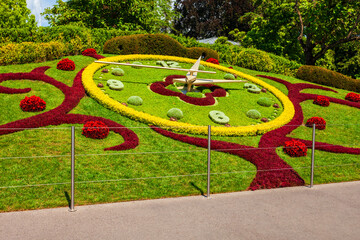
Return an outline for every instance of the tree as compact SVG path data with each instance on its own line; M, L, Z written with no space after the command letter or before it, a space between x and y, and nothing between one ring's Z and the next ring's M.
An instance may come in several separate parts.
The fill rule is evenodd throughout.
M297 57L302 57L306 65L314 65L318 59L324 56L327 51L347 42L360 40L360 1L356 0L257 0L258 6L256 10L257 15L253 20L251 24L251 29L244 40L245 42L263 50L274 52L281 55L292 55L300 46L301 52L297 53Z
M171 0L152 0L148 1L144 0L130 0L126 1L110 0L70 0L66 2L58 0L56 5L51 8L48 8L42 13L52 26L71 24L93 28L105 28L110 27L127 30L137 30L139 29L151 32L165 31L171 27L171 22L174 15L171 6Z
M248 30L245 25L237 21L239 17L245 13L253 10L252 0L225 0L221 1L215 0L177 0L175 3L175 11L181 15L175 22L174 26L177 32L190 37L200 38L227 35L232 30L236 28L243 30Z
M31 12L27 7L26 0L2 0L0 3L0 28L21 28L26 27L35 28L37 25L35 20L35 16L31 14Z

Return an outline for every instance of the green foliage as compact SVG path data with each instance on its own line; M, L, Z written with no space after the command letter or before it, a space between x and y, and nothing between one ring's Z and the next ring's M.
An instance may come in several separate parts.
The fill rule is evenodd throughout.
M127 103L132 105L139 106L143 104L143 101L141 97L137 96L132 96L127 99Z
M224 79L231 80L235 80L235 76L232 74L228 73L224 75Z
M193 47L191 48L187 48L187 50L186 57L196 59L200 56L204 57L201 59L205 61L210 58L219 59L219 57L218 53L214 50L208 48L202 47Z
M51 26L55 26L71 24L78 26L82 26L92 28L114 28L124 30L144 30L148 32L158 32L161 30L166 30L171 27L171 21L176 15L171 9L171 0L132 0L124 1L102 0L91 0L87 1L77 0L69 0L65 2L61 0L58 0L56 5L51 8L46 8L43 14L50 23Z
M338 88L345 89L351 91L360 92L360 80L353 79L339 73L330 70L315 66L303 65L305 66L300 67L296 75L297 78L310 82Z
M239 29L235 28L235 29L229 32L229 36L232 37L230 38L236 42L240 42L238 43L242 42L242 41L245 37L246 36L246 32L244 31L239 31Z
M324 55L324 56L316 61L315 65L321 67L331 70L336 71L335 60L335 51L331 50L328 50Z
M178 120L182 118L183 118L183 111L182 113L181 109L177 108L172 108L167 112L167 116L170 118L172 117Z
M169 85L165 88L175 92L181 92L177 87L172 84Z
M32 29L36 28L36 25L35 16L31 14L31 12L27 7L27 5L26 0L2 0L0 3L0 29L5 28L27 28Z
M36 62L49 61L49 60L58 59L66 55L66 48L64 44L60 42L54 42L42 43L25 42L21 43L11 43L4 45L0 47L0 65L17 64Z
M346 44L339 46L335 49L335 54L334 58L335 58L336 71L354 78L360 79L360 41L353 41L355 42L350 42Z
M266 52L262 51L252 48L247 48L249 49L244 49L234 56L233 63L234 64L241 67L259 71L270 72L275 68L275 64L268 54Z
M213 110L209 112L209 116L212 121L216 123L223 124L227 124L230 120L230 118L225 115L222 111Z
M257 119L261 118L261 114L258 110L254 109L252 109L250 110L245 114L250 118L255 119Z
M107 80L107 85L108 85L110 89L115 90L120 90L124 89L124 85L121 81L112 79L108 79L110 80Z
M245 89L247 89L247 91L253 93L257 93L257 94L261 92L261 90L257 85L250 83L245 83L244 86Z
M294 61L289 60L284 57L279 56L272 53L268 53L268 54L274 63L275 65L272 71L272 72L281 74L289 76L295 76L296 74L297 69L302 66L302 65Z
M200 92L187 92L186 95L190 97L198 98L202 98L203 96L204 95Z
M123 69L119 68L115 68L111 71L111 75L112 74L116 76L123 76L125 73Z
M257 103L262 106L266 107L270 107L273 103L271 99L266 97L262 97L258 99Z
M198 69L201 70L205 70L205 67L201 64L200 64Z

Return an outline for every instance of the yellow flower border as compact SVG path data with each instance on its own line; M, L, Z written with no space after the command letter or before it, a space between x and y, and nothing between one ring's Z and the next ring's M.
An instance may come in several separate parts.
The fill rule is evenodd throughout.
M82 79L83 85L89 96L93 98L103 105L123 115L138 121L165 128L171 128L171 130L180 132L196 134L207 134L208 130L208 126L201 126L185 123L171 121L145 113L123 105L119 102L113 99L108 96L98 88L93 80L93 76L95 72L107 64L92 63L82 72ZM294 106L288 97L278 89L254 77L232 69L214 64L202 61L202 65L237 75L243 78L262 86L275 95L284 106L284 110L280 116L272 121L256 125L234 127L214 126L211 129L212 135L236 136L255 135L262 134L280 127L285 124L291 121L295 114ZM134 60L162 60L184 62L189 63L193 63L197 60L179 57L158 55L121 55L119 56L109 57L101 59L101 61L116 62Z

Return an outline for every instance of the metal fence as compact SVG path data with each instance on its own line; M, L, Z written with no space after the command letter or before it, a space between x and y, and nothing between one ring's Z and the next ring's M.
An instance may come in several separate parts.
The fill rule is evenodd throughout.
M314 174L318 168L326 168L335 167L339 168L350 167L354 167L359 168L360 161L340 164L315 165L315 147L316 125L312 126L312 144L306 148L311 149L311 163L307 166L264 170L216 171L211 171L211 165L212 153L216 151L220 152L224 149L214 149L211 145L212 136L211 131L211 126L208 126L207 144L207 148L200 148L165 151L157 150L156 146L153 147L154 151L127 151L95 153L84 153L76 154L76 149L77 145L75 140L76 130L81 128L69 127L53 128L27 129L33 131L61 131L62 134L57 133L59 136L58 140L65 144L69 144L71 147L68 154L58 154L26 156L27 150L21 150L21 138L28 137L32 133L25 133L21 135L19 139L15 137L18 142L19 150L16 154L7 152L0 155L0 161L3 171L2 175L7 174L7 170L14 175L15 181L8 179L0 182L0 190L41 187L46 186L51 186L66 185L71 186L71 198L69 195L69 211L75 211L75 204L76 194L75 187L84 184L91 184L95 183L102 184L108 183L131 182L142 180L168 179L192 177L201 177L206 178L206 194L200 191L209 199L211 190L211 178L216 176L237 174L235 175L255 174L262 171L277 171L293 169L296 171L301 170L309 170L310 180L310 189L314 184ZM171 158L182 154L186 154L186 159L194 153L203 154L203 168L203 172L189 173L170 175L162 175L161 167L159 173L155 173L155 176L147 176L152 173L147 173L143 176L135 177L125 177L109 179L98 178L93 174L91 180L76 180L76 175L81 177L81 172L76 172L76 159L80 158L105 157L115 156L120 158L126 155L130 155L135 158L139 155L145 155L149 156L160 155L165 155ZM50 160L59 160L70 163L63 169L61 174L67 178L65 172L69 172L69 181L26 184L13 184L19 181L21 182L21 176L17 176L15 170L7 169L7 164L1 161L26 161L32 160L36 161L36 159ZM232 151L240 151L266 150L266 148L235 148L225 150ZM139 131L152 130L147 127L140 127L136 128L128 128L134 130ZM352 148L360 148L359 142L355 142L354 144L346 146ZM41 175L43 169L38 169L33 172L34 177L37 174ZM2 141L0 144L1 149L6 149L6 142ZM44 143L48 146L52 146L54 143ZM44 133L37 133L41 136L47 135ZM233 140L236 137L228 137ZM93 146L85 146L86 147L93 148ZM46 172L43 178L46 179ZM80 148L84 148L84 146L78 146ZM140 144L149 144L145 143L140 142ZM65 136L62 132L66 132ZM90 168L92 163L89 163Z

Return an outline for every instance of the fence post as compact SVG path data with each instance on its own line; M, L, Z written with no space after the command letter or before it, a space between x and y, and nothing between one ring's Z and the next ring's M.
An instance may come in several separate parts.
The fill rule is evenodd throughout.
M317 125L313 124L312 137L312 147L311 164L311 171L310 188L314 187L313 186L314 174L314 160L315 144L315 132L316 126Z
M74 208L74 204L75 186L75 180L74 182L75 176L75 128L73 125L71 128L71 201L69 211L72 212L76 211Z
M210 177L211 169L210 171L211 159L211 125L208 125L208 149L207 154L208 152L207 159L207 164L208 162L207 171L207 198L211 197L210 196Z

